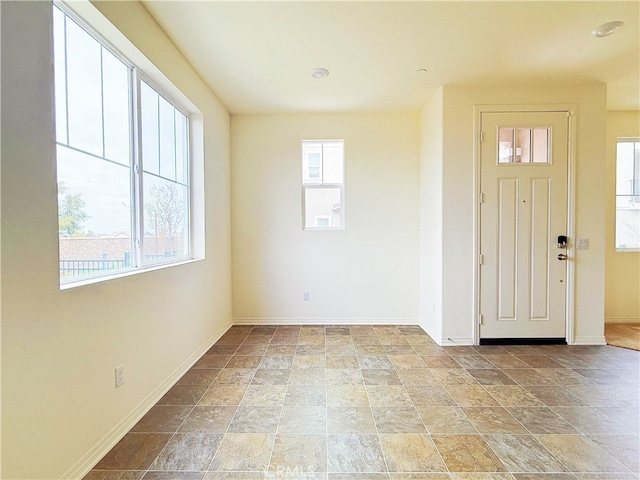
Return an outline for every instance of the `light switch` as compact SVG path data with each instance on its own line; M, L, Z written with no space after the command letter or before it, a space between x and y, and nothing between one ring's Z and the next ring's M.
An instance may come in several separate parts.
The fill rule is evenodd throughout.
M589 247L589 239L587 238L577 238L576 241L576 248L579 249L588 249Z

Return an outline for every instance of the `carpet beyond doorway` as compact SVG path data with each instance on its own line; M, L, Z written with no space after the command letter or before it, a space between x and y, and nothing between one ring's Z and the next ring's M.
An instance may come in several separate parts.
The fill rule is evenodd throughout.
M608 345L609 345L636 350L640 350L640 323L627 323L623 324L605 324L605 337Z

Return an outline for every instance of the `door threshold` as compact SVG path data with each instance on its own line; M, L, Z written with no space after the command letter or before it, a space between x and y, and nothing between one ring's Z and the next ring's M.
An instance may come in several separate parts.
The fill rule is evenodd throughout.
M479 344L482 345L567 345L566 338L481 338Z

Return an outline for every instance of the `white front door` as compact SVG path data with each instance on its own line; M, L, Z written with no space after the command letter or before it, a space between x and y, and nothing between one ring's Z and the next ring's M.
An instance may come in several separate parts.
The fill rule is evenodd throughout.
M480 279L480 339L566 339L566 261L562 257L567 251L558 247L558 237L567 234L568 143L568 112L484 112L481 116L481 161L480 252L481 256Z

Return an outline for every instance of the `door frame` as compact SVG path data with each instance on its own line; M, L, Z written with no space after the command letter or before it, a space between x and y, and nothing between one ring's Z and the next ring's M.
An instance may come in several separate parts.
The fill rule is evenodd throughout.
M491 113L544 112L566 113L568 118L567 145L568 150L567 155L568 164L567 181L567 235L569 240L566 252L568 258L567 265L567 274L565 290L566 301L565 316L565 333L567 344L572 345L575 339L574 317L575 309L575 223L576 148L576 131L575 127L577 104L500 104L498 105L474 105L474 141L473 153L474 171L473 194L473 226L474 242L473 265L474 284L473 291L474 298L473 341L474 345L479 345L480 339L480 250L481 159L481 139L482 113Z

